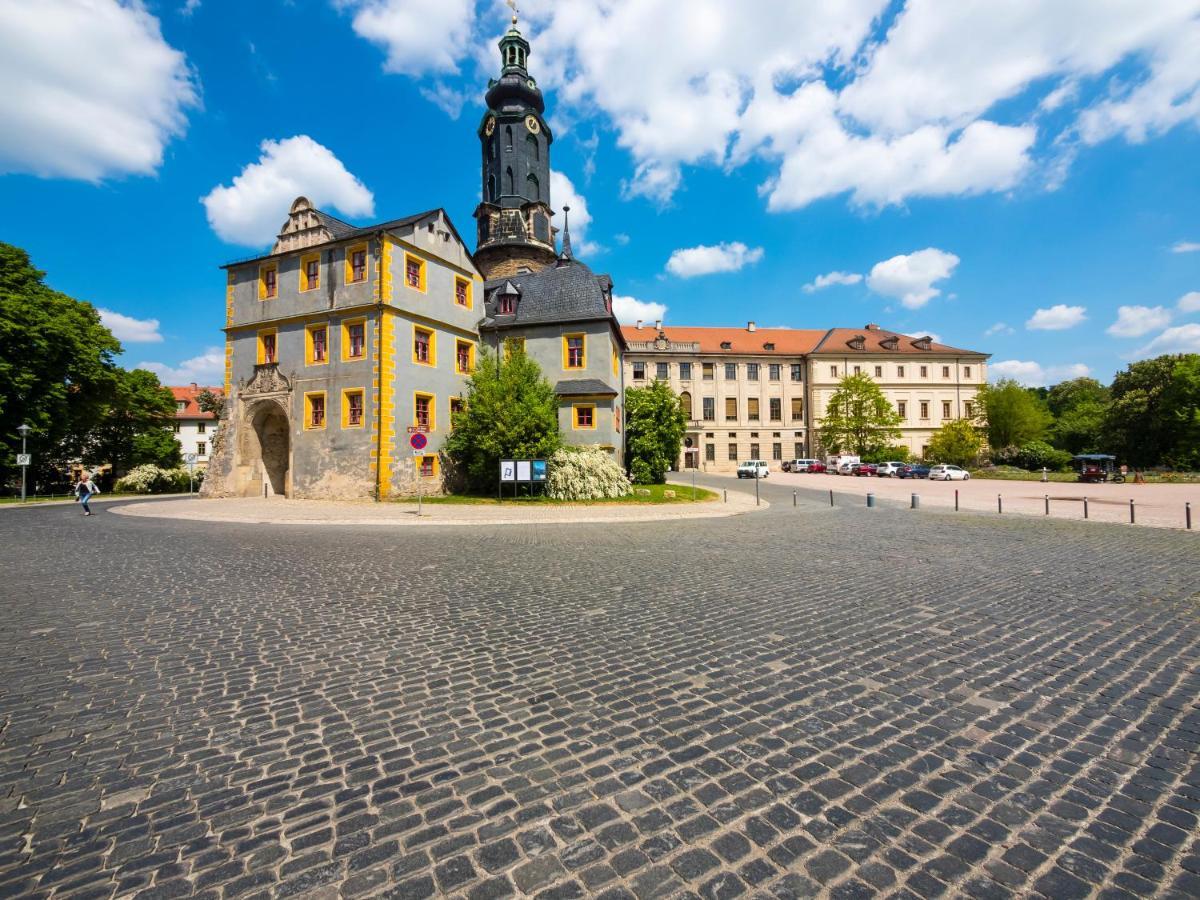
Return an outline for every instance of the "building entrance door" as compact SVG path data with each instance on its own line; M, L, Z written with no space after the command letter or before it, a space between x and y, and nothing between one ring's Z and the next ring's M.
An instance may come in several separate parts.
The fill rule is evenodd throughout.
M287 477L289 465L290 443L288 423L285 414L275 403L265 403L257 410L252 421L254 434L257 440L262 481L267 495L286 496Z

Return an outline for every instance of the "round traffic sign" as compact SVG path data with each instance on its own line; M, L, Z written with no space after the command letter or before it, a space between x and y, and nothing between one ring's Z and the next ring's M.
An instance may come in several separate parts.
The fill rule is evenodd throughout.
M425 434L420 432L416 432L411 434L409 439L410 445L414 450L422 450L427 446L428 440Z

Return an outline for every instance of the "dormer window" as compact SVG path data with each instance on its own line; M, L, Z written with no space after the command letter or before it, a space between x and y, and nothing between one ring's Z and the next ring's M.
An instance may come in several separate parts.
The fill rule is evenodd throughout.
M515 313L516 295L506 294L498 297L496 305L496 314L503 315L510 315Z
M775 351L775 344L772 342L767 342L763 344L763 349L767 351Z
M931 337L926 336L913 340L913 346L918 349L924 351L930 350L931 341Z
M720 343L721 350L728 350L732 349L732 344L728 341L724 341Z
M896 350L898 343L898 338L894 336L890 336L880 340L880 346L884 349L890 351Z
M865 336L861 335L857 335L847 341L848 346L853 350L860 351L865 349Z

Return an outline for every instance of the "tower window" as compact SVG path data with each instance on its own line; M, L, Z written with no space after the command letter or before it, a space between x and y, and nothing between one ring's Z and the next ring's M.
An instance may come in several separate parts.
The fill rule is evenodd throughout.
M488 175L488 196L490 200L494 201L497 199L496 188L496 181L494 175ZM485 224L482 220L480 224L481 230L485 228Z
M535 161L540 160L540 148L536 136L532 134L527 134L526 138L527 148L528 149L530 158Z
M511 126L506 126L505 132L506 134L506 150L511 151L513 148L513 132Z
M536 201L540 201L540 186L537 177L530 173L527 177L527 191L528 199Z
M511 167L506 169L505 178L505 194L510 196L515 193L513 171Z

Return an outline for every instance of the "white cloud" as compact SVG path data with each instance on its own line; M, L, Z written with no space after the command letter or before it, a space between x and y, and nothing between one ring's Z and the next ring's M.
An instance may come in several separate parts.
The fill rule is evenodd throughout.
M352 27L356 34L383 48L386 52L385 69L390 72L414 76L430 73L457 73L458 62L468 45L474 13L474 0L334 0L335 7L352 13Z
M1168 325L1172 317L1171 311L1161 306L1149 307L1137 305L1118 307L1118 319L1107 329L1107 333L1116 337L1139 337L1152 331L1160 329Z
M631 239L629 235L625 233L618 233L613 236L619 246L626 246L630 243Z
M141 362L136 367L154 372L164 385L186 385L192 383L216 385L223 384L224 377L225 357L223 349L219 347L209 347L200 355L183 361L176 366L172 366L159 362Z
M1060 365L1045 367L1035 361L1006 360L988 364L989 379L994 381L1004 378L1012 379L1027 386L1040 387L1090 375L1091 371L1087 365L1080 363Z
M1168 328L1144 346L1134 352L1133 358L1137 359L1167 354L1192 353L1200 353L1200 324L1192 323Z
M143 320L135 318L107 309L98 308L102 324L120 341L124 343L155 343L162 342L163 338L158 330L160 324L158 319L149 319Z
M991 326L984 332L985 336L1006 335L1014 334L1015 330L1010 326L1003 322L997 322Z
M1081 324L1086 318L1086 308L1082 306L1069 306L1065 304L1057 304L1049 308L1038 308L1032 317L1025 322L1026 328L1032 330L1065 330Z
M942 343L941 336L937 333L922 329L905 329L911 337L918 337L927 336L935 343Z
M913 309L920 308L942 292L933 283L949 278L960 261L956 255L936 248L927 248L907 255L898 255L878 263L872 269L867 278L867 286L874 292L882 296L898 299L906 308Z
M1177 302L1177 308L1181 311L1187 313L1196 312L1200 312L1200 291L1195 291L1184 294Z
M863 279L863 275L856 273L849 273L838 271L834 271L826 274L817 276L814 281L803 286L803 292L811 293L833 285L852 285L860 283Z
M183 53L164 42L159 21L139 2L118 3L114 0L43 0L34 2L0 2L0 122L0 173L16 172L45 177L63 177L95 182L111 176L152 174L161 166L165 144L186 131L186 110L199 104L199 85Z
M1173 245L1171 249L1173 253L1181 254L1182 253L1188 253L1200 251L1200 242L1181 241Z
M203 200L210 226L225 242L250 246L264 246L272 241L285 221L290 204L300 195L306 196L318 209L335 209L347 217L368 216L374 213L374 196L329 150L305 134L278 141L263 140L259 160L246 166L233 180L231 186L217 186Z
M673 251L666 265L667 271L679 277L688 278L717 273L736 272L748 265L752 265L761 260L764 254L763 248L750 248L742 242L723 242L718 245L702 245L691 248L683 248Z
M180 14L185 17L190 17L201 5L202 0L186 0L180 10Z
M551 169L550 178L550 194L555 216L555 226L561 229L565 221L569 223L572 240L573 253L585 257L602 252L604 248L586 238L592 219L585 197L577 191L570 179L563 173ZM564 206L570 206L569 215L564 213Z
M633 297L613 295L613 312L619 322L623 324L635 324L638 320L649 323L664 319L667 311L667 306L661 303L641 301Z

